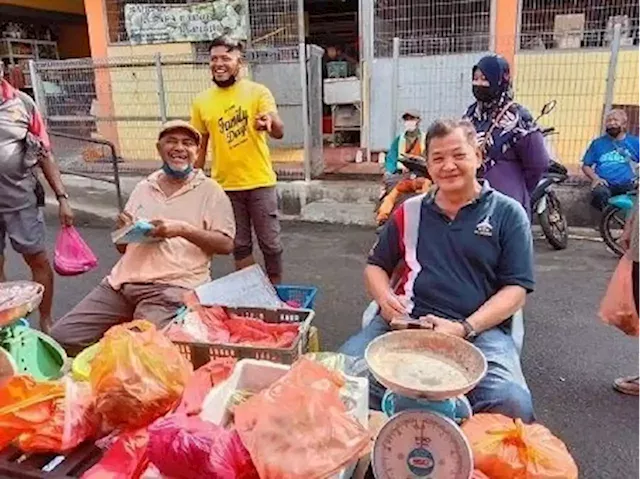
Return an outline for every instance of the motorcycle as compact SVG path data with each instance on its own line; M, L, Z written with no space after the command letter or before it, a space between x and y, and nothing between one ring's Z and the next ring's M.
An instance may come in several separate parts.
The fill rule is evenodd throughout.
M625 251L620 242L625 223L632 212L633 207L638 191L638 186L636 181L633 189L621 195L615 196L609 199L608 205L604 210L600 222L599 228L601 236L607 247L619 257L622 257Z
M566 217L559 199L553 190L553 186L563 183L568 177L568 170L561 164L552 158L547 172L542 177L533 191L531 198L531 207L532 213L536 214L544 235L552 247L557 250L566 249L568 242L568 230ZM555 107L557 102L553 100L543 106L541 113L535 121L550 113ZM540 130L544 138L556 133L554 126Z

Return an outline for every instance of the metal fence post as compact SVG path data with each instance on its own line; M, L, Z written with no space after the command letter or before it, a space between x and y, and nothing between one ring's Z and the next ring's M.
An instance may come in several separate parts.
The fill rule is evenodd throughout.
M304 0L298 0L297 4L298 26L299 58L301 90L302 97L301 99L302 107L303 137L304 151L304 161L303 165L305 181L309 182L312 178L312 167L311 136L311 131L309 123L310 119L309 110L309 102L308 95L309 91L307 79L307 53L305 41L305 29Z
M391 103L391 118L390 122L391 132L391 139L395 138L396 134L396 127L398 119L398 106L399 84L399 68L400 46L400 38L396 37L393 40L392 75L391 92L392 90Z
M605 118L612 108L613 102L615 84L618 58L621 44L621 23L615 23L613 31L613 37L611 45L611 52L609 62L606 84L606 89L604 103L605 104L601 126L601 131L604 132L605 126Z
M39 111L45 120L46 121L48 117L45 98L43 94L42 87L41 79L37 70L36 64L34 60L29 60L28 64L30 77L34 95L34 99Z
M162 66L162 62L161 53L157 52L155 55L155 64L157 83L157 92L159 104L160 116L163 124L167 121L167 106L166 102L165 89Z
M371 161L371 83L371 79L373 75L373 63L375 54L374 49L374 2L370 0L360 0L359 5L360 18L359 25L361 41L362 59L360 63L361 101L361 138L360 145L364 152L366 157L366 161Z

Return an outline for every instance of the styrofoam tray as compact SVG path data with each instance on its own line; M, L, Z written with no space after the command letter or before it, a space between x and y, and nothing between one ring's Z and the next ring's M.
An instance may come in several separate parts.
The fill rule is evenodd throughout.
M236 365L234 371L228 379L211 390L204 400L200 417L204 420L220 425L226 425L230 419L226 406L232 394L237 390L243 390L257 393L266 388L286 374L291 366L264 361L249 359L242 359ZM354 377L345 375L346 381L355 391L356 404L352 411L354 416L364 427L368 429L368 414L369 410L368 397L369 386L367 378ZM341 472L333 476L332 479L346 479L352 474L357 462L357 458L353 463L344 468Z

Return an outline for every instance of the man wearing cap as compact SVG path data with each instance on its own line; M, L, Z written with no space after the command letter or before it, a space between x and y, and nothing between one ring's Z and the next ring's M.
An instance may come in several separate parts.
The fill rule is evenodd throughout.
M165 124L159 133L157 148L162 161L162 168L140 182L134 189L124 210L118 217L116 226L120 228L139 219L147 219L156 227L149 233L160 241L117 246L122 256L109 275L70 312L54 324L51 334L71 355L96 342L111 326L134 319L146 319L161 327L167 324L182 304L185 293L210 280L210 263L213 255L232 253L235 225L231 203L220 186L194 167L201 138L200 133L187 122L176 120Z
M420 113L416 110L407 110L401 117L404 123L404 131L395 138L385 158L385 173L389 175L395 174L402 171L404 167L399 161L404 153L405 154L416 156L422 156L424 152L425 134L419 128L421 118Z

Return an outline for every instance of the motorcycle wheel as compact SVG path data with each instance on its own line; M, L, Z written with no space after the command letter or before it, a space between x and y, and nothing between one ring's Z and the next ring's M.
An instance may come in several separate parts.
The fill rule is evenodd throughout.
M545 209L542 213L538 215L539 221L543 232L546 238L552 247L557 250L562 250L567 248L568 242L568 230L566 218L563 211L562 206L556 194L552 191L546 192L546 200L547 204Z
M612 205L608 205L603 212L600 223L600 230L601 236L607 247L619 257L623 257L624 250L619 243L619 240L625 225L625 215L624 211L617 207ZM618 231L621 233L614 233L614 231Z

